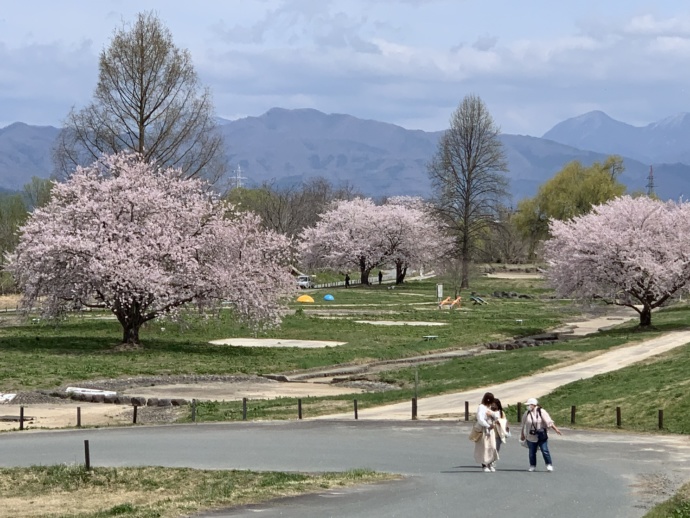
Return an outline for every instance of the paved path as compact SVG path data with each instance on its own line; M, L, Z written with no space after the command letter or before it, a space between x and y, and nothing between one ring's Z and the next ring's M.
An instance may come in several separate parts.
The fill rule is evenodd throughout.
M556 516L560 518L640 518L651 504L667 498L690 476L690 445L687 437L565 431L563 436L550 439L556 472L547 473L540 458L536 473L527 473L527 451L513 441L503 447L497 473L483 473L473 461L473 444L468 441L469 423L368 421L333 422L295 421L204 424L49 432L5 432L0 441L0 466L50 465L60 463L84 463L84 440L89 440L91 461L94 466L123 466L152 465L214 469L245 469L318 472L365 468L404 475L401 481L339 490L205 515L217 518L235 516L322 518L327 517L352 518L370 517L395 518L445 517L484 518L489 515L518 517Z
M580 363L547 371L504 383L462 392L418 399L418 419L456 419L464 409L465 401L469 401L472 409L478 404L485 392L490 391L500 398L504 404L513 404L526 401L530 397L538 398L551 392L558 387L575 381L622 368L656 355L662 354L676 347L690 343L690 331L679 331L670 333L634 344L628 344L616 348ZM359 419L385 419L402 420L411 418L411 402L406 402L357 411ZM352 419L352 413L318 417L314 419Z

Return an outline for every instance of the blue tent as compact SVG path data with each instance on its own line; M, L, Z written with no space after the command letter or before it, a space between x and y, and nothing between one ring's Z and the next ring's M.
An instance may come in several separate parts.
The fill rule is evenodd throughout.
M334 299L333 295L329 294L327 294L324 296L324 300L329 301L333 301Z

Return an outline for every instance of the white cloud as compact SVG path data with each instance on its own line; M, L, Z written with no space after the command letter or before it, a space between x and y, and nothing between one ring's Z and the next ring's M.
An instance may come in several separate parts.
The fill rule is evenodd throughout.
M202 80L212 89L219 114L260 114L274 106L293 108L310 107L429 129L444 129L451 112L466 93L477 93L487 102L497 122L508 132L541 134L557 121L595 107L628 122L658 119L687 109L687 94L682 87L690 81L690 10L670 0L656 0L654 10L646 8L644 0L602 3L591 0L555 4L542 0L529 4L496 0L481 2L402 0L257 1L232 3L197 0L193 6L174 0L148 0L148 4L170 28L177 44L190 50ZM27 7L12 4L0 21L0 107L5 115L32 123L58 123L73 104L83 106L90 100L97 77L97 55L121 20L131 20L139 6L113 0L102 3L73 0L57 6L50 2L33 24ZM36 108L31 110L31 121L21 100L32 100Z
M632 17L624 26L622 33L633 36L643 36L647 37L664 36L679 36L690 37L690 16L684 17L674 17L663 19L658 19L652 14L645 14Z

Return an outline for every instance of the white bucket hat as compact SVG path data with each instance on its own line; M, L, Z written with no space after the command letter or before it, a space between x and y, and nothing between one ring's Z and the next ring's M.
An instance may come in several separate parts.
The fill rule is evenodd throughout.
M525 404L528 405L532 405L537 406L538 404L538 403L537 399L533 398L529 398L526 402Z

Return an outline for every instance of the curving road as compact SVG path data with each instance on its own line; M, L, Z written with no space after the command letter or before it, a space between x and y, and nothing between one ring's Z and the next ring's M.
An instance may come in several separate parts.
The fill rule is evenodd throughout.
M282 500L268 504L204 514L213 517L245 516L322 518L327 517L483 517L505 513L515 517L554 516L561 518L634 518L642 516L652 503L667 498L690 474L690 440L680 437L565 431L564 436L550 439L556 472L547 473L540 458L538 472L527 473L527 452L514 441L504 447L497 473L483 473L472 461L473 444L468 441L469 423L369 421L295 421L291 422L234 423L82 430L78 431L6 433L0 441L0 466L84 462L84 440L89 440L92 466L154 465L203 468L302 471L338 471L357 467L404 474L403 480Z

